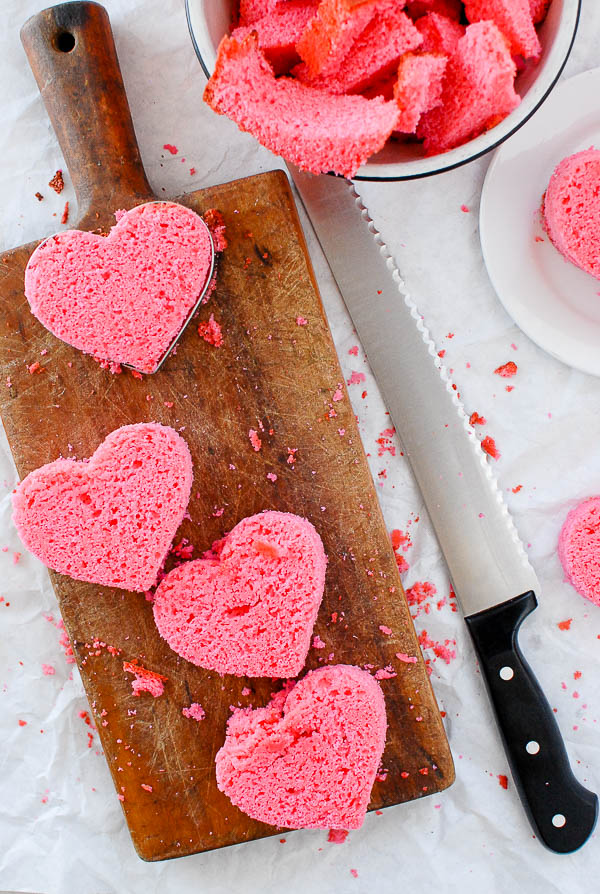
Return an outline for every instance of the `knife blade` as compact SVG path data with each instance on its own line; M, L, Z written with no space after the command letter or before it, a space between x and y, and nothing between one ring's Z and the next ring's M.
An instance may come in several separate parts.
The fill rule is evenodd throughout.
M536 834L551 851L568 854L583 845L594 829L598 813L598 796L584 788L573 775L556 719L532 671L520 651L517 636L522 621L536 608L539 585L475 432L470 425L455 388L439 356L421 315L406 289L396 265L352 183L346 179L313 175L288 167L353 322L420 489L443 554L482 669L517 789Z

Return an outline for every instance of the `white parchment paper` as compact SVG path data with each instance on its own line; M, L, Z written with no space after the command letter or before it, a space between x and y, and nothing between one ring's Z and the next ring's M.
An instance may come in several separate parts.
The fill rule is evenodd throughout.
M411 532L405 586L429 580L438 593L415 619L417 630L457 651L449 663L425 648L456 764L457 782L447 792L373 815L341 845L328 844L326 832L304 831L160 864L143 864L134 852L96 735L79 715L87 706L78 674L60 646L59 612L44 568L22 548L11 522L10 492L17 478L4 438L0 445L0 888L5 891L71 894L215 892L398 892L590 892L598 883L600 860L597 837L575 856L555 856L534 840L514 788L462 618L444 600L450 590L447 573L407 465L399 451L380 454L376 440L390 423L362 353L348 354L357 340L309 225L301 214L345 378L364 371L366 382L349 387L388 526ZM568 510L584 497L600 492L600 381L567 368L538 349L511 323L490 286L482 261L478 233L478 200L488 158L456 171L413 183L360 184L359 189L390 247L458 385L468 412L475 410L488 420L481 432L493 436L502 456L493 466L542 584L540 607L523 629L520 640L557 714L578 779L596 791L600 786L599 674L600 610L579 596L564 580L556 552L558 532ZM204 77L191 47L181 0L106 0L144 162L153 190L167 196L280 166L279 161L202 104ZM76 203L68 173L61 197L46 186L56 169L65 166L17 35L22 22L46 4L33 0L2 0L0 39L0 250L57 231L66 199L76 221ZM566 76L600 65L600 4L584 1L583 20ZM519 365L511 393L493 370L511 359ZM163 150L166 142L179 148L176 156ZM54 667L55 674L43 674L42 664Z

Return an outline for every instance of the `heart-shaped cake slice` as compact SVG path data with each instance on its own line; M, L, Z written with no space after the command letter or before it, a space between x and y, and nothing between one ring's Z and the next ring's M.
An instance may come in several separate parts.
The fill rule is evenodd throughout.
M58 459L31 472L17 487L13 495L13 518L25 546L51 569L79 580L136 591L144 591L154 584L176 531L186 511L192 483L192 463L187 444L172 428L153 423L124 426L110 433L88 461Z
M253 676L286 677L297 675L303 667L310 643L310 637L323 594L327 561L321 540L312 524L305 519L289 513L267 511L244 519L224 538L213 546L213 558L197 559L177 567L164 578L155 594L154 617L160 634L174 651L194 664L223 673Z
M600 497L592 497L585 500L569 512L560 533L558 548L559 557L568 580L580 594L600 606Z
M32 254L25 272L25 293L34 314L44 326L60 339L98 359L130 365L143 372L152 372L181 329L207 284L213 261L213 245L208 227L198 214L173 202L152 202L117 214L117 222L107 236L70 229L41 242Z
M591 148L563 159L556 168L550 180L543 202L542 208L545 228L554 246L571 262L596 278L600 280L600 151Z
M347 665L332 665L309 672L302 680L278 693L265 708L237 710L228 721L225 743L216 756L217 785L236 806L253 818L279 827L353 829L362 825L386 739L386 716L384 698L379 684L363 669Z

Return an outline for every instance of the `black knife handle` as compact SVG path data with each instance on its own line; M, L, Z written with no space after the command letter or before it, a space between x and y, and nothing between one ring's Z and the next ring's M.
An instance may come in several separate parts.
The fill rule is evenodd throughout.
M520 651L517 636L521 622L538 606L535 594L531 590L506 602L465 618L475 646L503 739L513 778L522 801L536 834L549 849L558 853L570 853L582 846L593 832L598 813L598 797L580 784L572 773L564 743L556 720L535 676Z

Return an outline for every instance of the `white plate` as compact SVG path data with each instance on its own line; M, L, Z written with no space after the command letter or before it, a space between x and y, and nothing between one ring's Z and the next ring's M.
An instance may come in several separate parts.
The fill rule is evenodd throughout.
M491 281L504 307L521 329L535 342L554 357L576 368L600 377L600 281L566 261L554 247L542 227L540 211L541 200L555 167L564 157L592 146L600 149L600 67L579 75L559 85L534 117L497 151L488 170L483 189L480 212L480 232L483 255Z

